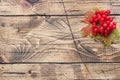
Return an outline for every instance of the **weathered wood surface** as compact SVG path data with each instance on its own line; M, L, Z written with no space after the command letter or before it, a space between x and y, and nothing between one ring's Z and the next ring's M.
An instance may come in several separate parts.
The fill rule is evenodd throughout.
M0 63L9 63L7 64L0 64L0 80L56 80L110 80L120 80L120 63L119 65L120 59L120 40L117 41L108 48L104 48L104 47L100 42L96 42L92 40L88 37L82 39L80 31L82 27L86 25L80 21L82 18L85 11L93 7L101 7L104 9L110 9L112 16L117 23L118 27L120 31L120 9L119 4L120 6L120 0L26 0L28 1L22 0L1 0L0 3L0 59Z
M98 7L102 7L104 9L111 9L112 14L118 14L120 13L119 10L120 0L27 0L29 1L23 0L1 0L0 5L0 15L37 15L35 14L40 15L66 15L64 8L64 5L66 10L66 11L68 15L77 15L82 14L87 10L89 9L97 6Z
M60 18L50 18L48 19L40 17L16 17L11 18L3 18L3 23L5 22L9 23L4 25L9 25L14 24L10 27L1 27L1 44L4 44L2 45L1 46L1 53L4 55L6 55L6 61L11 62L49 62L59 62L70 61L70 62L74 60L74 61L78 61L80 60L77 55L77 53L75 57L74 55L76 54L74 53L75 49L73 43L73 38L72 40L71 35L68 27L66 23L65 21L64 23L64 18L58 19ZM7 58L8 55L8 60Z
M87 79L92 80L119 80L120 78L120 67L118 63L111 63L105 64L107 63L102 63L98 64L98 63L91 64L87 63L86 66L87 66L87 70L86 67L82 64L15 64L9 65L11 64L6 64L0 65L0 80L89 80Z
M37 16L35 17L0 17L1 22L0 23L1 24L0 31L0 36L1 34L0 41L1 45L0 49L1 53L1 62L8 62L6 63L13 62L120 62L120 45L119 41L116 41L116 43L112 44L110 47L106 48L99 42L96 42L89 38L90 37L84 38L82 38L80 33L81 27L83 27L85 24L79 21L83 17L68 17L69 19L70 27L69 24L67 22L66 17L41 17ZM118 23L118 27L120 25L119 22L120 17L114 17L114 21L115 19ZM72 31L70 30L71 28L72 30Z

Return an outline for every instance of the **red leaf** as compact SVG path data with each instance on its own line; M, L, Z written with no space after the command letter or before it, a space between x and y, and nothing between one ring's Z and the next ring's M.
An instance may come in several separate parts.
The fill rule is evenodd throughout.
M89 20L90 19L85 18L84 17L81 21L85 23L89 23L88 24L90 23Z
M88 36L92 33L92 29L91 29L90 25L87 26L82 28L81 30L83 34L83 36Z

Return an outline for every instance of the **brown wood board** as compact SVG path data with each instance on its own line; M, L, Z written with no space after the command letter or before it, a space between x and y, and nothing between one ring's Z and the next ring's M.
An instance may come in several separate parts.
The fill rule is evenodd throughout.
M120 31L120 11L119 13L120 7L120 0L26 0L28 1L22 0L1 0L0 3L0 45L0 80L56 80L120 80L120 63L119 65L120 59L120 41L116 40L110 47L106 48L98 41L97 42L93 40L90 37L82 38L80 29L87 25L80 21L83 18L85 11L89 10L89 9L97 7L101 7L104 9L111 9L111 14L110 14L117 23L118 28Z

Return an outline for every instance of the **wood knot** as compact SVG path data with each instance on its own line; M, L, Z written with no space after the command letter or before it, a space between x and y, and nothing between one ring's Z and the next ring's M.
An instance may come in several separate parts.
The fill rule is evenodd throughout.
M37 3L39 0L25 0L31 4Z
M5 27L5 23L1 23L1 26L4 27Z
M35 71L29 70L28 72L31 76L33 78L37 77L37 73Z

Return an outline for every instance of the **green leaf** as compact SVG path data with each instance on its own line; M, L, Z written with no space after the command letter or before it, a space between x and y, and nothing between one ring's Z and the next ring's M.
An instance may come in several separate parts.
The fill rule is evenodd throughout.
M119 40L120 38L120 34L118 30L119 29L114 29L116 30L113 30L111 34L107 37L101 36L99 35L95 37L93 36L91 37L95 40L97 40L97 39L102 41L104 45L104 46L109 47L114 40Z
M91 37L95 40L100 40L104 45L105 46L107 47L111 45L111 41L112 42L110 37L106 37L98 35L99 36L94 37L94 36Z
M120 39L120 34L117 28L114 30L113 31L110 35L110 36L113 41L117 39Z

